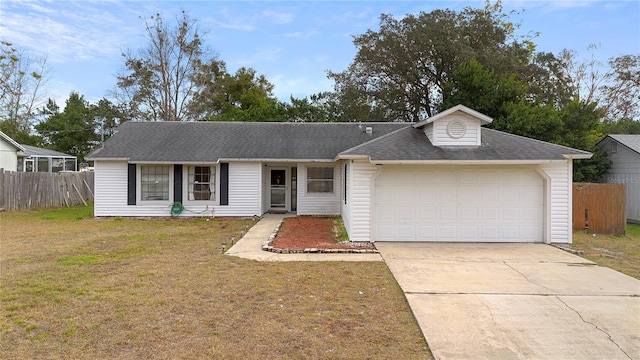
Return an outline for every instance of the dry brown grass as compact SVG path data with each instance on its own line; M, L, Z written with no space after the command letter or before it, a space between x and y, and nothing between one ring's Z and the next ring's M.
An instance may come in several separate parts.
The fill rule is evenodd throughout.
M250 221L244 219L186 220L92 219L90 208L0 213L0 359L114 358L319 359L393 358L412 359L428 358L430 353L400 289L384 263L262 263L220 255L221 242L238 235Z
M606 235L598 235L587 234L583 232L577 232L573 234L573 241L572 248L583 252L584 257L602 266L608 267L640 280L640 225L628 224L627 227L626 236Z

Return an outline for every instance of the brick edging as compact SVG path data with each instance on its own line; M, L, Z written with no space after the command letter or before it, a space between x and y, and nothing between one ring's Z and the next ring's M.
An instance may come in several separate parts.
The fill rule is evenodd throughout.
M285 254L308 253L329 253L336 254L334 253L345 254L368 254L379 253L378 249L333 249L311 248L299 249L277 248L272 246L271 244L275 238L282 224L283 220L280 220L272 233L266 241L262 244L262 250L271 252Z

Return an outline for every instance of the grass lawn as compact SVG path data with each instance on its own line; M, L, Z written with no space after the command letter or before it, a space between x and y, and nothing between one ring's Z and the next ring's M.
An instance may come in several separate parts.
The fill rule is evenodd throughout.
M237 236L253 221L245 219L135 219L121 218L93 219L91 206L49 210L4 212L0 216L0 359L112 358L321 359L422 359L430 357L430 353L402 292L384 263L325 262L321 263L263 263L221 255L221 242Z
M573 234L573 241L572 248L584 252L583 257L595 262L599 265L608 267L640 280L640 225L632 224L627 224L626 236L600 235L593 235L582 232L577 232Z

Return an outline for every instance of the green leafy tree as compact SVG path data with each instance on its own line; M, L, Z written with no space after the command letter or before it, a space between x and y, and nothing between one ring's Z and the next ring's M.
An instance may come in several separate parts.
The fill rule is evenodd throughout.
M237 70L235 74L229 74L226 70L224 63L216 62L208 65L202 74L209 73L213 75L203 77L203 83L199 86L199 90L192 107L193 112L200 113L204 119L214 121L283 121L285 113L284 105L279 102L272 93L274 86L262 75L257 75L255 69L243 67Z
M627 118L625 118L615 121L605 121L600 124L599 131L597 134L599 139L608 134L640 134L640 121Z
M460 64L466 63L473 59L499 73L515 73L528 63L534 48L528 39L519 40L514 37L515 26L502 11L500 1L493 4L486 2L484 9L466 8L459 12L447 9L407 16L399 21L390 15L381 15L379 31L370 30L354 38L354 43L358 50L354 60L347 70L340 73L329 72L329 77L334 80L339 103L346 108L344 113L356 120L369 120L373 118L382 118L388 121L395 120L418 121L432 115L441 103L448 101L444 87Z
M506 74L498 75L494 70L486 68L479 62L473 59L468 62L461 64L454 71L449 81L443 85L443 91L447 95L439 107L441 112L460 103L466 106L496 119L506 116L505 105L524 102L527 92L527 86L516 79L514 74Z
M96 147L100 139L96 132L96 127L95 114L90 105L83 96L75 92L72 92L66 102L64 110L61 113L53 101L49 101L45 110L47 119L35 126L37 131L45 141L44 145L48 148L58 151L77 156L79 162L84 161L84 156L94 148Z

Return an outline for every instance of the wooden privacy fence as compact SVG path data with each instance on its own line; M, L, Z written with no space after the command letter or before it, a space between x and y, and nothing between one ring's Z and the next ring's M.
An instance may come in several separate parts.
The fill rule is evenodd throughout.
M625 210L626 206L625 185L620 184L573 183L573 212L572 216L573 220L573 230L576 231L582 230L590 233L609 234L624 234L626 227L626 219Z
M56 173L34 172L7 172L0 168L0 208L6 210L30 209L35 208L72 206L85 203L93 200L94 172L62 172Z

